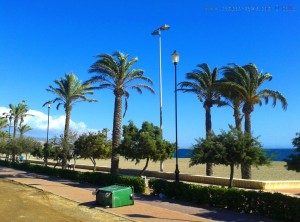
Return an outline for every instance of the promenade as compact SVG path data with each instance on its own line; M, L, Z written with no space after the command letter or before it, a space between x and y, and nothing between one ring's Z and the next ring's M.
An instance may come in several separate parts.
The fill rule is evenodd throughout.
M26 172L0 166L0 178L5 178L43 190L76 202L80 205L83 205L94 208L95 210L99 209L115 215L119 215L133 221L158 222L162 221L171 222L181 221L190 222L225 221L230 222L258 222L271 222L275 220L245 214L237 213L221 209L195 205L168 199L161 200L159 197L139 194L135 194L135 201L134 205L115 208L103 208L95 205L95 196L91 193L98 187L88 184L82 184L77 182ZM290 193L297 193L300 191L294 190ZM289 192L287 189L285 192Z

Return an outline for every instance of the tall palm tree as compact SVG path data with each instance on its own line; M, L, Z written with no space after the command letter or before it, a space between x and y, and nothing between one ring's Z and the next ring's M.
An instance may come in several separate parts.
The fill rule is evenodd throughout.
M29 116L31 115L27 113L28 111L28 105L24 103L26 102L24 100L16 106L12 104L9 104L10 109L10 113L12 114L14 120L13 121L13 138L15 139L16 137L18 124L22 124L24 120L24 117Z
M93 90L90 87L89 83L82 83L73 73L65 74L65 76L59 80L54 80L55 86L50 85L47 91L51 92L57 96L51 103L57 103L56 107L58 110L60 106L63 105L66 115L64 133L64 144L67 146L69 139L69 133L70 121L72 109L74 104L80 102L94 102L98 100L96 100L87 98L86 95L89 94L93 94ZM63 169L68 161L64 157L62 161ZM49 103L48 100L44 105ZM65 149L65 147L62 148Z
M18 129L20 133L20 138L22 138L26 132L30 131L31 130L33 129L28 125L26 124L21 124L18 128Z
M122 114L122 98L125 97L125 110L123 118L127 110L128 105L127 100L129 98L129 94L128 89L134 89L141 93L142 93L142 89L146 89L154 93L154 90L146 83L153 84L152 83L152 80L144 76L144 71L139 69L132 69L132 67L139 59L136 57L128 61L129 56L128 54L124 54L120 52L116 52L111 55L107 54L100 54L95 57L99 59L95 63L91 65L89 72L98 74L94 76L87 82L94 83L98 82L100 84L92 89L108 89L112 90L115 96L113 124L112 141L111 173L117 173L119 166L119 160L118 147L121 142ZM139 81L144 81L144 83L139 83Z
M205 110L205 117L206 139L211 135L212 131L211 108L215 105L221 106L226 104L220 100L221 98L220 94L215 85L218 79L218 68L214 68L212 72L207 64L205 63L197 65L198 69L196 69L191 72L186 74L187 81L182 81L184 82L179 83L180 89L184 92L194 93L198 98L201 103L202 103ZM213 172L212 163L206 163L206 176L212 176Z
M257 104L262 105L264 99L266 105L268 104L270 97L273 101L273 107L275 107L278 99L282 103L282 107L285 111L288 104L286 98L282 94L277 91L272 90L268 89L259 90L259 89L265 81L272 81L272 75L268 73L263 74L262 71L258 71L256 64L251 64L241 66L234 64L227 66L223 67L224 73L223 71L224 78L228 81L223 83L230 91L243 101L242 111L245 117L245 133L252 135L251 134L251 114L254 110L254 106ZM251 179L251 165L246 163L241 165L242 175L242 179Z

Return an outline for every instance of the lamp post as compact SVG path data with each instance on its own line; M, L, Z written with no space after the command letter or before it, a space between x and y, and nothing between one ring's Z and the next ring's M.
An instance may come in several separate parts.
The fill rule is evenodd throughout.
M9 121L9 138L11 138L10 129L11 131L11 124L12 120L14 117L14 115L10 109L10 112L8 113L3 113L4 116L5 114L5 119L6 117Z
M48 141L49 129L49 117L51 104L52 103L48 102L48 117L47 130L47 143L48 145Z
M179 174L178 159L178 135L177 118L177 64L179 61L179 55L175 50L172 55L172 61L174 65L175 71L175 126L176 144L176 160L175 177L175 181L178 182L179 182Z
M47 103L48 111L48 116L47 129L47 133L46 144L44 146L44 163L46 167L47 165L48 160L49 146L49 121L50 113L51 101L46 102L43 106L45 106Z
M165 25L162 26L155 30L150 34L154 35L158 35L159 39L159 79L160 91L159 89L160 95L160 128L162 132L163 126L162 108L162 70L161 47L161 32L166 30L170 29L170 26L165 24ZM163 172L163 164L161 160L160 165L160 171Z

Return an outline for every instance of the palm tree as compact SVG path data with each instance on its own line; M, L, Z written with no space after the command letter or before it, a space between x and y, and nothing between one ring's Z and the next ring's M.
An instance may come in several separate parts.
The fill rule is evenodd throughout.
M119 166L119 160L118 147L121 142L122 112L122 98L125 97L125 110L123 118L127 110L128 105L127 101L129 97L128 89L134 89L141 93L142 93L142 89L146 89L154 93L154 91L149 85L142 83L137 82L140 81L144 81L147 83L152 84L152 80L144 76L144 71L139 69L132 69L133 64L135 64L139 59L136 57L128 61L129 56L128 54L124 54L120 52L116 52L111 55L107 54L100 54L95 57L99 59L95 63L91 65L89 72L98 74L87 81L91 83L99 82L99 86L93 87L93 89L108 89L112 90L115 96L114 111L113 123L112 142L111 173L117 173Z
M57 110L62 105L64 106L66 117L65 121L64 136L64 143L63 149L67 149L67 145L69 140L69 131L71 114L73 106L75 103L87 101L88 102L94 102L98 100L86 98L86 94L93 94L93 90L90 87L90 83L83 83L83 85L79 79L72 73L69 74L65 74L65 76L59 80L55 80L54 83L57 85L55 86L50 85L47 91L51 92L57 96L51 103L57 103ZM63 168L65 168L67 162L67 158L63 158L62 163ZM44 105L49 103L48 100Z
M203 63L196 66L200 69L196 69L192 72L185 74L188 81L184 81L178 84L183 92L188 92L196 94L200 102L202 103L205 110L205 116L206 138L207 138L212 134L211 108L215 105L221 106L226 104L220 100L220 94L215 85L218 79L218 68L214 68L212 72L207 64ZM212 176L213 172L212 163L206 163L206 176Z
M24 117L29 116L31 115L27 113L28 111L28 105L24 103L26 102L24 100L16 106L12 105L14 104L9 104L10 110L11 115L12 115L14 120L13 123L13 137L15 140L17 131L18 124L22 124L24 120Z
M251 135L251 114L254 110L254 105L259 104L261 107L262 103L263 99L267 105L268 104L270 97L273 101L273 107L275 107L278 99L282 103L282 107L285 111L287 107L287 101L283 95L277 91L265 89L258 91L259 89L265 81L272 81L272 75L268 73L263 74L262 71L259 72L255 64L250 64L242 66L234 64L227 66L223 67L224 73L223 71L224 78L228 81L223 83L224 86L239 98L242 100L243 104L242 111L245 117L245 133ZM244 163L241 167L243 179L251 179L251 165Z
M28 125L26 124L23 125L21 124L18 129L19 129L20 134L20 138L22 138L26 132L27 132L33 129Z

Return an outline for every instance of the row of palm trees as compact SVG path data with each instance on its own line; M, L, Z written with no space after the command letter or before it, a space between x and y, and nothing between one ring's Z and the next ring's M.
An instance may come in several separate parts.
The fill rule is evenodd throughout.
M59 80L54 80L55 86L50 85L47 90L57 96L52 100L45 103L57 103L57 109L63 105L66 115L64 134L65 147L68 145L70 121L73 104L79 102L95 102L98 100L87 98L87 95L92 95L94 90L109 89L113 91L115 97L113 122L112 143L111 173L117 173L119 166L119 159L118 148L121 142L122 119L126 113L128 107L129 89L133 89L142 94L144 89L154 93L154 91L151 86L153 81L144 75L144 71L139 69L133 69L133 65L138 61L138 58L129 59L129 55L117 52L111 55L107 54L101 54L96 56L97 60L89 69L89 73L95 74L90 79L82 83L73 73L67 74ZM211 108L214 106L219 106L230 105L234 110L235 123L238 130L242 131L242 120L245 116L245 133L251 134L251 114L254 110L254 104L262 105L262 99L268 104L269 98L273 99L273 107L278 99L285 110L287 107L287 101L279 92L267 89L258 91L263 82L273 79L270 74L259 72L254 64L249 64L244 66L240 66L233 64L222 68L223 79L218 79L218 70L216 67L212 72L207 64L199 64L195 70L186 75L186 81L179 83L179 88L184 92L190 92L195 94L205 109L205 114L206 136L208 137L212 131ZM251 178L251 170L250 166L243 166L243 178ZM213 175L212 164L208 162L206 173L208 175ZM24 117L18 116L15 107L10 107L15 113L15 120ZM125 109L123 114L123 99L125 99ZM25 109L28 107L20 105L20 109ZM63 160L62 165L66 164L67 160Z
M272 81L272 75L268 73L263 74L261 70L259 72L255 64L249 64L242 66L235 64L224 66L222 69L223 78L219 80L218 77L218 70L216 67L212 72L207 64L200 64L194 71L186 74L187 81L179 83L180 89L184 92L195 93L201 103L202 101L205 112L206 137L211 136L212 130L211 109L214 105L221 106L228 105L232 107L234 111L235 125L237 130L242 131L242 120L245 116L244 127L244 133L251 135L251 115L256 104L262 105L263 101L268 105L269 99L273 99L273 106L275 106L278 100L280 101L284 110L287 108L287 101L283 95L277 91L266 89L260 90L260 88L265 81ZM241 165L242 177L244 179L251 179L251 166L244 164ZM207 162L206 173L210 177L213 173L212 164ZM241 116L241 109L243 114Z
M17 132L19 132L20 137L23 137L25 133L33 129L29 126L30 125L24 124L24 119L26 116L30 116L30 114L28 114L29 109L27 104L26 104L24 100L17 105L9 104L10 109L9 113L3 113L1 118L0 121L0 129L2 129L8 126L10 127L9 125L11 122L12 120L13 124L13 138L15 139L17 135Z
M24 123L24 119L26 116L30 116L30 114L28 114L29 109L27 104L26 104L24 100L22 102L18 103L18 105L9 104L10 109L9 113L3 113L1 118L0 125L0 129L4 128L8 126L9 128L9 133L8 137L11 138L10 132L11 122L13 122L13 134L12 139L16 139L17 137L17 133L19 130L19 137L23 139L24 134L32 129L29 125L25 124ZM15 156L16 154L14 149L12 152L12 158L14 162L15 160ZM2 136L5 137L4 133Z
M53 93L58 97L49 102L53 103L58 102L57 109L63 104L66 115L64 137L65 144L68 144L68 138L71 113L74 102L81 102L85 101L90 102L95 102L96 100L87 98L86 94L93 94L93 90L104 89L108 89L112 90L115 96L114 115L113 122L112 145L111 173L117 173L119 166L119 159L118 148L121 142L122 119L127 111L129 94L128 89L134 89L141 93L142 93L142 89L146 89L154 93L154 90L146 83L152 84L152 81L148 78L144 76L144 71L139 69L132 69L132 67L138 60L138 58L129 59L129 55L124 54L120 52L116 52L111 55L107 54L101 54L96 56L97 60L94 64L91 65L89 72L96 74L87 81L83 83L72 73L66 74L64 78L54 81L57 86L51 86L46 90ZM122 117L122 110L123 106L122 104L123 96L125 99L125 111ZM66 163L66 158L62 160L63 167ZM95 84L98 83L95 87L90 84ZM146 82L144 83L139 83L139 81Z

